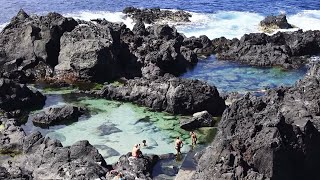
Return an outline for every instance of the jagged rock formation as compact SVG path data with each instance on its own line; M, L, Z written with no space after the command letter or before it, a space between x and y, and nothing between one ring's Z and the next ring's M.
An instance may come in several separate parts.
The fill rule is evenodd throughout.
M136 21L141 21L148 24L156 23L160 23L164 21L167 22L190 22L190 19L189 19L192 15L189 13L181 10L177 11L164 10L160 10L160 8L141 9L132 7L126 7L122 12Z
M320 85L320 69L318 65L312 67L309 75L299 82L292 88L280 88L268 91L266 95L261 97L255 97L248 94L232 104L224 113L219 124L219 132L211 146L206 149L199 161L198 169L192 179L268 179L282 180L318 179L317 166L320 161L320 135L319 102L320 93L319 89Z
M211 114L210 115L207 111L204 111L200 112L194 113L192 118L180 121L180 126L181 128L189 131L197 129L203 127L213 127L215 123L215 121Z
M177 30L167 25L156 25L146 28L142 22L136 24L132 32L123 24L112 23L105 20L93 20L97 23L82 21L76 21L71 18L66 18L57 13L50 13L45 16L30 16L21 9L19 12L3 30L0 35L0 58L1 76L17 80L24 83L33 80L53 78L52 79L77 81L82 80L87 81L102 82L116 79L122 77L131 78L135 77L161 75L168 73L175 75L179 75L198 62L196 54L203 45L196 46L197 50L193 51L195 47L186 47L188 43L184 42L185 37L177 32ZM208 39L203 38L199 41L204 43L206 48L210 46Z
M300 30L293 32L279 32L271 36L269 36L263 33L253 33L244 35L240 40L236 39L230 40L226 40L225 38L221 38L213 40L213 42L217 58L219 59L236 61L242 63L258 66L280 66L284 68L295 68L299 67L307 62L308 57L320 53L320 31L308 31L304 32Z
M102 90L98 92L99 95L108 99L134 102L135 103L146 106L158 111L165 111L176 114L192 114L200 111L207 110L211 114L215 116L221 115L225 108L224 100L219 95L219 93L216 88L198 80L190 80L179 78L164 76L166 77L160 77L153 79L140 78L129 80L123 84L118 86L111 85L106 85Z
M68 123L77 121L80 116L84 113L84 109L76 106L70 105L63 105L61 106L55 106L46 108L36 113L31 116L32 121L35 125L47 127L53 125L64 123Z
M160 158L156 155L143 155L142 157L136 158L131 156L131 153L127 153L129 154L123 155L120 157L118 162L113 166L113 169L117 172L114 174L111 173L107 175L107 178L112 179L117 173L121 173L126 180L133 180L137 179L137 177L140 179L151 180L152 178L152 172L153 168L159 159Z
M259 23L260 27L263 32L270 33L274 31L274 30L281 29L289 29L294 27L292 25L288 23L286 16L287 15L281 14L280 15L274 16L273 15L269 16L268 16Z
M0 34L0 61L1 73L8 73L24 71L30 79L53 75L52 68L57 65L60 48L60 38L64 32L70 31L78 24L73 18L66 18L56 13L50 13L46 16L30 16L21 9L16 16L12 18L10 23L4 28Z
M46 97L42 95L39 91L32 89L31 89L25 85L16 83L8 79L0 78L0 110L2 110L6 112L17 111L21 111L32 110L32 108L42 107L45 103Z
M14 141L12 138L9 138L13 141L2 141L0 146L2 154L9 153L15 153L16 157L1 164L1 172L3 172L0 177L7 179L86 179L97 179L95 178L105 179L105 175L108 171L106 162L100 154L99 154L97 149L90 145L88 141L80 141L69 147L63 147L59 141L43 137L38 131L27 136L24 135L23 131L19 130L19 127L6 124L9 128L6 127L5 130L0 132L1 140L5 140L3 136L19 138ZM14 127L17 131L12 131ZM11 132L7 130L11 128ZM11 145L11 149L7 148ZM4 135L8 133L10 135Z

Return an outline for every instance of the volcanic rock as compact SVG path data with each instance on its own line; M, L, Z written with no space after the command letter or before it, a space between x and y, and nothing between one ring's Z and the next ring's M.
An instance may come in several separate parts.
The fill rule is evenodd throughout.
M232 104L230 108L226 109L219 124L219 131L213 142L204 152L200 158L197 170L195 174L191 179L276 179L290 179L294 180L303 179L318 179L317 166L320 162L320 135L319 131L320 127L319 110L320 93L319 89L320 85L320 71L319 65L315 65L311 69L306 77L298 82L295 86L288 88L281 87L273 90L269 90L265 96L259 97L252 96L248 94Z
M197 80L191 80L166 76L164 77L159 77L154 79L140 78L129 80L121 86L114 86L111 84L107 85L97 94L108 99L134 102L140 105L146 106L158 111L165 111L176 114L190 114L201 111L207 110L211 115L218 116L222 114L225 108L224 100L219 95L217 88L208 84Z
M80 116L84 113L84 109L82 108L71 105L64 105L60 106L55 106L46 108L43 110L33 115L32 115L31 119L35 125L46 126L54 125L56 124L60 124L64 122L66 123L71 121L72 122L77 121Z
M224 40L224 41L215 40L215 47L217 53L216 55L218 59L227 60L231 60L247 64L258 66L280 66L284 68L297 68L307 63L310 56L320 53L320 31L304 31L300 30L293 32L279 32L271 36L269 36L263 33L257 33L245 34L240 40L236 39L229 41ZM221 45L218 45L220 41Z

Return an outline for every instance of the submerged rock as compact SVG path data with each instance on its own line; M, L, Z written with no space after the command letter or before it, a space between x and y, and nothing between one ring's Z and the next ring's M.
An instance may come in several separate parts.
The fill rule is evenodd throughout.
M8 79L0 78L0 109L1 109L8 112L13 111L19 110L23 111L30 110L34 108L41 107L45 104L46 97L42 95L39 91L32 89L23 84L19 84L12 81Z
M273 90L269 90L265 96L259 97L252 96L248 94L236 101L225 111L219 124L220 130L211 145L204 152L200 158L197 170L195 174L191 179L276 179L290 179L294 180L305 179L318 179L317 166L320 162L320 131L319 107L320 95L320 77L319 64L310 69L309 75L290 88L278 88Z
M68 123L72 122L77 121L80 116L84 113L84 109L82 108L71 105L64 105L60 106L55 106L46 108L43 110L31 116L32 122L36 125L43 126L47 126L64 123Z
M165 111L176 114L190 114L201 111L207 110L211 115L218 116L222 114L225 108L224 100L219 95L217 88L208 84L197 80L193 80L171 77L159 77L155 79L140 78L129 80L121 86L106 85L98 94L103 97L109 99L127 101L133 102L142 105L146 106L158 111Z
M271 36L269 36L263 33L257 33L245 34L240 40L236 39L230 40L224 40L220 38L219 40L213 40L215 45L214 45L217 53L216 55L218 59L227 60L232 60L243 63L258 66L280 66L284 68L297 68L303 65L308 62L308 57L320 53L320 31L304 31L301 30L293 32L279 32Z
M200 112L194 113L192 119L186 120L184 120L180 122L180 126L182 129L189 130L194 130L203 127L210 127L214 126L215 122L212 115L207 112L208 111L204 111Z
M123 132L118 128L117 128L115 124L111 123L107 123L100 125L97 129L100 136L110 135L111 134L119 132Z
M282 14L281 14L277 16L270 15L272 16L268 16L260 22L260 26L263 32L267 32L268 33L272 32L277 29L286 29L293 28L293 26L287 22L287 20L286 15Z
M159 23L164 22L162 21L169 22L190 22L190 19L189 19L192 15L189 13L181 10L177 11L164 10L160 10L160 8L141 9L132 7L126 7L122 12L136 21L141 21L148 24Z

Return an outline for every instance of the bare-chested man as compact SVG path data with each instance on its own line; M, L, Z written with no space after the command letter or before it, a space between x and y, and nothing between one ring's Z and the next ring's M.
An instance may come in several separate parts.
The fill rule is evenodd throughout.
M175 148L177 152L177 156L179 154L181 154L181 149L183 146L183 142L179 139L181 138L177 137L175 143Z
M141 154L140 148L138 144L135 144L132 150L132 156L138 158L142 153Z
M192 146L196 145L197 143L197 134L193 131L192 130L190 134L191 136L192 142Z

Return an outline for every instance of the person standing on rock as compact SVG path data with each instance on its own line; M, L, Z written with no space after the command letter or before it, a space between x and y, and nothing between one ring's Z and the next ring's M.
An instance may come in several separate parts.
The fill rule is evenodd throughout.
M181 154L181 149L183 146L183 142L180 140L179 135L176 139L175 144L175 148L177 152L177 155Z
M197 134L193 131L190 132L190 133L192 141L192 146L195 146L197 143Z

